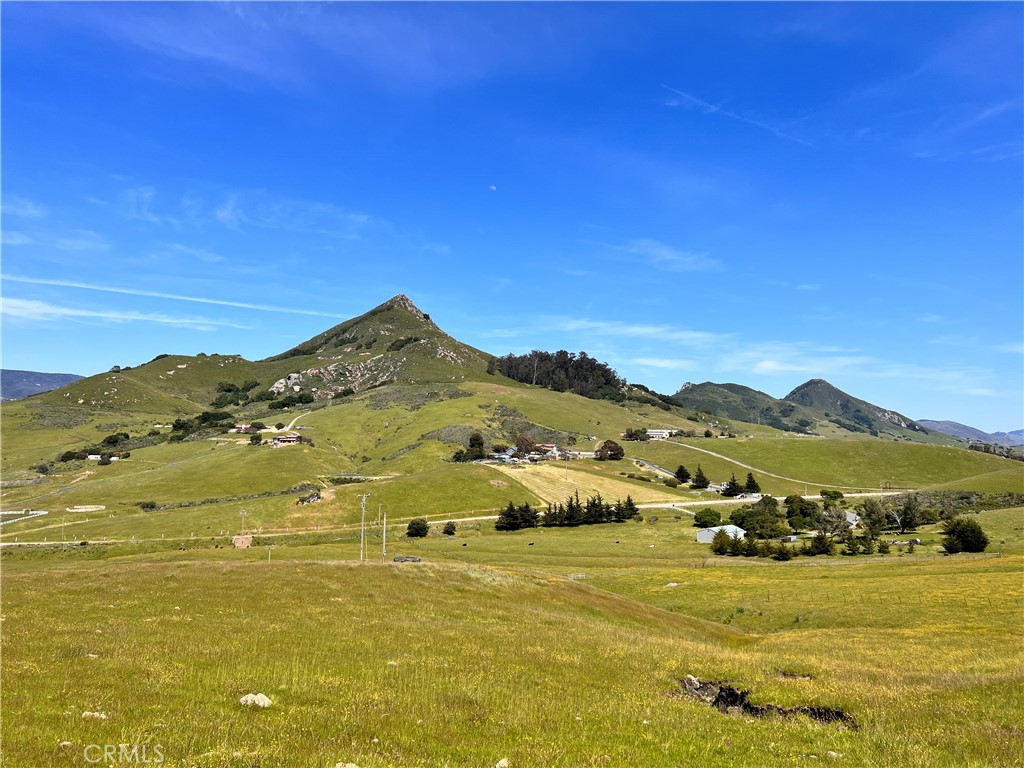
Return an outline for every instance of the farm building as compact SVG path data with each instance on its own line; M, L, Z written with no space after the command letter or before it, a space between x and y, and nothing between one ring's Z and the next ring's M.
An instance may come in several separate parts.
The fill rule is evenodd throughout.
M698 530L696 535L698 543L711 543L716 533L720 530L724 530L731 538L745 539L745 530L735 525L728 524L720 526Z

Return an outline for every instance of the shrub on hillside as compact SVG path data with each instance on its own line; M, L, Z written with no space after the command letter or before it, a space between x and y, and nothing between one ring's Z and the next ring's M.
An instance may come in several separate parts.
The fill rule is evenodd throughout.
M976 519L961 516L945 521L940 528L944 536L942 544L947 553L954 554L961 552L983 552L990 541Z
M418 517L411 520L408 525L406 535L411 538L418 538L427 537L429 530L429 525L426 519L422 517Z

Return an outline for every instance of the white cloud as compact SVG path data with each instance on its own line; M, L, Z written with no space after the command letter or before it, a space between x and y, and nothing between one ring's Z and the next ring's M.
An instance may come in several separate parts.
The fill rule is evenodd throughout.
M3 214L24 218L37 219L43 218L46 214L45 209L33 202L25 198L16 196L6 196L0 209Z
M731 334L724 334L675 328L664 325L622 323L618 321L597 321L579 318L553 319L552 329L569 332L588 332L598 335L648 339L678 343L691 346L704 347L723 342L731 338Z
M52 244L58 249L70 251L106 251L110 246L105 239L95 231L89 230L76 230L69 235L55 238Z
M664 84L662 87L674 94L679 98L671 98L666 101L666 106L675 107L689 107L696 108L706 114L717 114L742 123L765 130L778 137L810 147L814 145L775 126L769 124L764 121L726 110L683 91Z
M1010 343L1000 344L993 347L996 351L1006 352L1013 354L1024 354L1024 343L1020 342L1012 342Z
M0 235L0 242L4 245L23 245L30 244L34 241L29 237L21 232L9 230L4 230Z
M244 329L244 326L228 322L199 317L179 317L154 313L146 313L117 310L90 310L56 305L41 301L5 297L0 302L0 313L9 318L26 321L90 320L116 322L146 322L167 325L195 330L209 331L221 327Z
M244 215L238 204L237 198L231 196L215 212L215 216L223 225L232 230L238 230L240 222L244 220Z
M714 270L720 268L720 263L705 253L697 253L679 250L668 245L651 239L638 239L626 246L625 250L629 253L647 258L654 268L663 271L673 272Z
M346 316L335 314L302 309L207 298L128 288L120 288L63 280L23 277L4 275L0 279L10 282L73 288L126 295L157 298L271 312L334 318L342 318Z
M152 204L157 192L153 186L142 186L126 190L123 194L123 198L126 217L131 220L138 220L157 224L166 223L177 224L177 220L172 217L160 215L153 211Z
M657 358L642 357L632 359L632 363L642 366L671 370L690 370L696 367L694 361L679 359Z

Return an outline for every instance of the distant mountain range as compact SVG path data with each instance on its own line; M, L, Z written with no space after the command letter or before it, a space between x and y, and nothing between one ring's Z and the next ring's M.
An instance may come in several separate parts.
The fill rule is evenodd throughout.
M849 395L822 379L812 379L796 388L781 400L741 385L726 383L685 384L672 398L679 405L717 416L764 425L787 431L802 433L822 433L822 428L918 441L929 436L929 429L902 414L867 402Z
M55 373L48 373L6 369L1 369L0 374L0 401L15 400L56 389L83 378L77 374Z
M987 433L975 428L952 421L919 420L919 423L928 428L949 435L970 441L1011 447L1024 445L1024 430L1019 430L1008 432Z

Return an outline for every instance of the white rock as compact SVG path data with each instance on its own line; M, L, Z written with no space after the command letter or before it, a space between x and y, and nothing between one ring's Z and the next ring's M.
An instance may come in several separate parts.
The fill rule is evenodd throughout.
M842 754L832 751L827 751L826 756L832 759L840 759L844 756Z
M509 768L510 763L507 758L503 758L495 764L495 768Z
M680 585L676 582L671 582L667 584L666 583L665 588L674 588L679 586Z
M257 706L262 708L266 708L272 706L272 701L262 693L254 694L249 693L244 696L240 699L240 704L244 706Z
M72 742L66 740L64 740L59 743L59 747L64 747L71 746Z
M92 712L86 711L82 713L82 718L87 719L93 719L106 720L108 716L104 713L100 712Z
M357 764L349 762L337 762L334 768L360 768Z

